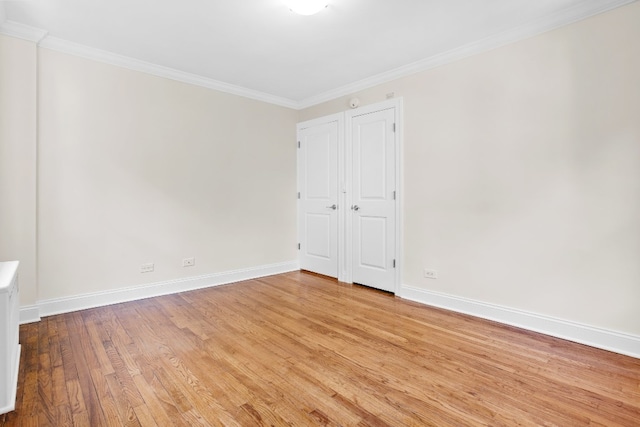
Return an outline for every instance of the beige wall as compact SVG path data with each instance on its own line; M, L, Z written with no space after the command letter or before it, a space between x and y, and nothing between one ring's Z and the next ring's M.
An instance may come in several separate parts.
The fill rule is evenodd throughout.
M0 35L0 261L20 260L21 306L34 305L37 299L36 270L36 73L36 44L29 42Z
M388 91L404 98L404 249L403 282L408 285L632 334L640 334L640 73L640 3L633 4L533 38L357 93L363 105L384 100ZM347 109L348 96L300 112L300 122ZM438 269L439 280L422 278L424 267Z
M640 334L640 123L640 44L640 3L635 3L546 34L357 93L363 105L383 100L389 91L404 98L404 284L633 334ZM292 260L297 257L295 222L295 123L346 109L349 96L298 112L288 109L38 48L34 44L0 35L0 259L21 259L22 306L44 300ZM437 268L439 280L423 279L422 268ZM140 263L155 262L155 273L139 274ZM196 267L181 268L182 258L196 256ZM36 271L36 199L38 264ZM36 78L40 88L36 104Z
M39 256L40 300L106 290L128 286L296 260L295 152L294 147L297 112L293 110L177 82L40 48L39 55ZM155 262L155 272L140 274L140 264ZM196 267L182 268L182 258L196 257Z

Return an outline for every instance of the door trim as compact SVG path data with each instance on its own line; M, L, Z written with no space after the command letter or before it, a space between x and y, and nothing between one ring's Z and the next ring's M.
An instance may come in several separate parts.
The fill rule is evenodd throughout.
M352 149L353 145L352 136L352 118L385 110L395 109L395 179L396 183L395 226L395 257L396 261L394 281L394 294L399 294L402 278L403 254L403 193L404 187L402 167L404 163L403 152L403 98L395 98L385 101L346 111L345 116L345 122L344 173L346 189L352 189ZM345 208L343 230L345 230L343 255L339 254L339 258L345 258L342 263L345 267L342 281L353 284L352 263L352 232L351 227L346 227L346 221L350 219L350 212ZM352 204L352 191L348 191L346 195L345 205L348 209Z
M338 183L339 187L338 204L338 281L352 284L352 255L351 228L346 225L351 218L349 209L352 203L351 188L351 164L352 158L351 121L353 117L389 109L395 109L395 116L396 130L395 134L396 188L396 201L395 212L396 216L395 237L396 266L395 273L394 294L399 294L403 276L402 272L404 256L403 251L404 244L403 235L404 226L403 209L404 180L403 167L404 163L403 124L403 98L399 97L350 110L306 121L297 124L296 147L300 130L314 126L334 122L338 123ZM297 200L297 230L300 230L300 202ZM298 179L297 180L297 191L300 191ZM298 169L295 177L299 176Z

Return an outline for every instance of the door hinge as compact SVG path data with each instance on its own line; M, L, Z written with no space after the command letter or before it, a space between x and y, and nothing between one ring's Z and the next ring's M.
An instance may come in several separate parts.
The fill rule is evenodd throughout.
M300 192L297 193L297 198L300 199L301 195L300 196Z
M396 132L396 123L393 123L393 132Z
M396 268L396 261L394 258L393 263L393 268Z
M298 143L298 148L302 147L301 146L301 145L300 141L296 142Z
M298 244L298 250L302 249L301 248L301 246L299 242Z
M396 200L396 191L393 191L393 200Z

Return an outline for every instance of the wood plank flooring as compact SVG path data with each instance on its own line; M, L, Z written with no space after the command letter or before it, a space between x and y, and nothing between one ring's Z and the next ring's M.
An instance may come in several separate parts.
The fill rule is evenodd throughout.
M301 272L295 272L229 285L48 317L35 324L23 325L19 331L23 346L16 411L0 417L1 426L448 426L640 426L640 360L514 328L409 302L382 292Z

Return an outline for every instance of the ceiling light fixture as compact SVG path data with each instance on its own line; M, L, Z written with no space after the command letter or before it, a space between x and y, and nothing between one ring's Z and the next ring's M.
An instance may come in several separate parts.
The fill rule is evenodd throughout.
M285 4L289 7L291 11L301 15L312 15L320 11L328 6L328 0L285 0Z

